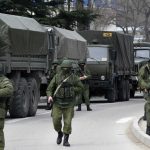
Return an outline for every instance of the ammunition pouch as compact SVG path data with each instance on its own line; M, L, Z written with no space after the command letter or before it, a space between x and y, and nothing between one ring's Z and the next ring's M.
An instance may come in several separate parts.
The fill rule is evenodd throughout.
M74 89L73 85L67 82L63 82L62 86L60 87L56 95L56 100L57 98L60 99L72 99L73 98L75 94L74 93Z

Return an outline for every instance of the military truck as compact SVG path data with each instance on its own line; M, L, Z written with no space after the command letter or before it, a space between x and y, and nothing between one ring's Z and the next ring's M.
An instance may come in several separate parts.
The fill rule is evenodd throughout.
M150 43L148 42L135 42L133 43L134 47L134 67L133 71L134 71L132 76L131 77L132 86L130 92L130 97L134 97L135 93L136 90L137 92L138 88L138 76L137 78L139 70L141 67L142 66L150 59Z
M14 94L10 101L9 106L9 112L11 117L22 117L33 116L36 114L38 102L40 98L40 90L43 84L47 83L47 76L49 75L51 66L53 60L55 48L54 41L54 34L52 29L47 30L42 26L35 20L31 18L17 16L4 14L0 13L0 63L2 63L4 72L7 77L12 80L14 88Z
M73 31L56 27L54 27L56 42L57 43L56 46L55 55L55 59L61 60L65 57L69 59L77 61L80 60L85 60L87 56L87 42L80 34L75 31Z
M90 89L90 95L104 95L106 99L107 98L109 102L122 101L128 101L130 97L130 85L129 83L130 77L132 73L134 61L133 58L133 38L132 36L119 33L115 32L95 31L88 30L90 31L79 31L78 33L84 37L87 41L88 45L88 49L89 55L87 59L87 67L91 73L92 77L89 81Z

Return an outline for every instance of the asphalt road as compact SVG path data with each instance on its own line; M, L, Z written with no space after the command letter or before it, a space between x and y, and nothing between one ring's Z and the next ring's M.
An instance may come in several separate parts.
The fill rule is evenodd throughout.
M135 117L143 116L144 101L141 97L136 99L132 99L126 102L108 103L102 101L99 103L92 103L91 106L93 110L92 112L87 112L84 103L82 106L82 112L76 112L75 110L75 115L73 121L72 127L73 129L72 133L70 137L70 143L71 145L70 150L149 150L149 148L145 146L136 139L132 134L130 130L131 123ZM51 117L50 116L50 111L43 109L40 107L35 117L26 118L22 119L6 119L5 130L6 147L5 150L62 150L67 148L63 147L62 144L58 146L56 143L57 133L54 131Z

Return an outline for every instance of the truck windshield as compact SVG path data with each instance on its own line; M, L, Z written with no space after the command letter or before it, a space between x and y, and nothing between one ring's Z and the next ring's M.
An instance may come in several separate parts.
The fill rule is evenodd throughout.
M96 60L97 61L107 61L108 53L107 55L108 51L108 48L106 47L88 47L89 56L88 56L87 60L90 61Z
M135 53L135 57L149 58L150 58L150 50L145 50L141 49L143 50L136 50Z

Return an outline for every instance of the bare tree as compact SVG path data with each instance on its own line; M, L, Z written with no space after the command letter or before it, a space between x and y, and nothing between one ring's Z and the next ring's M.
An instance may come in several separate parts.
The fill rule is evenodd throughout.
M144 23L145 39L146 41L150 41L149 31L150 23L149 25L150 21L149 23L150 15L150 0L143 0L143 6L142 4L143 7L142 12L144 15L144 20L145 18Z
M143 21L142 14L141 15L142 8L143 4L142 6L142 1L140 0L118 0L117 3L117 7L115 8L116 10L116 17L117 27L118 25L122 29L124 33L129 33L129 26L132 30L132 32L130 31L132 34L133 35L135 35L137 28L141 26Z
M116 18L117 25L122 28L125 33L129 33L129 26L132 30L132 35L135 35L138 28L139 28L143 29L145 38L146 41L150 41L149 31L150 25L150 0L117 0L117 4L116 13L117 13Z
M105 30L110 24L114 24L113 21L114 23L114 18L116 18L116 14L114 10L113 9L108 7L105 5L102 6L97 8L95 8L91 6L90 9L92 9L95 14L97 14L97 18L92 22L91 27L92 29L97 30Z
M83 8L84 2L83 0L76 0L76 9L79 10L83 10L84 6Z

